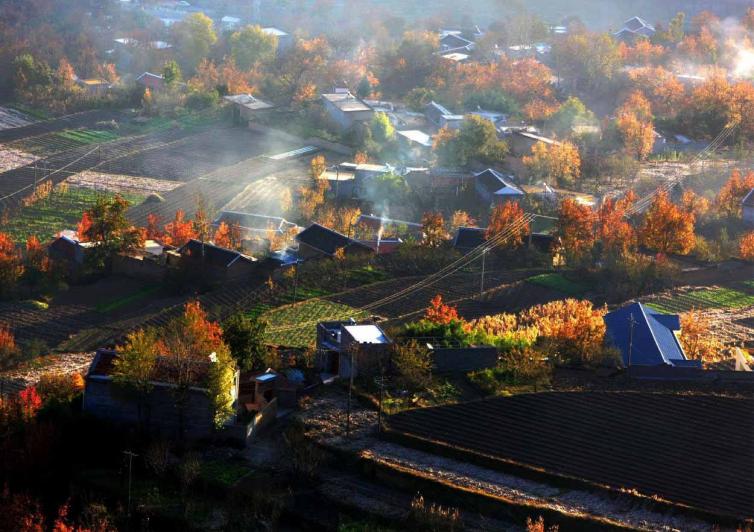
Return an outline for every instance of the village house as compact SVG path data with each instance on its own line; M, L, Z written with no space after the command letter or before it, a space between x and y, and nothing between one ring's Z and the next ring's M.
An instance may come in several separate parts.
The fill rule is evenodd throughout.
M346 131L350 129L358 123L370 121L374 113L373 109L362 100L347 91L323 94L321 96L325 109L328 115L341 131Z
M293 37L288 33L278 28L272 27L266 27L261 30L268 35L273 36L277 38L277 49L278 53L283 52L287 50L293 46L294 42Z
M233 16L227 15L222 17L220 21L220 25L223 31L233 31L241 27L242 22L241 18Z
M462 36L463 32L459 30L443 30L440 34L439 42L440 46L440 52L443 53L463 51L466 52L471 52L475 47L475 43L472 41Z
M281 217L233 211L221 211L211 225L216 231L223 222L229 227L237 226L240 231L240 235L244 249L252 250L257 249L261 251L263 247L270 247L270 237L282 239L287 235L297 231L298 227L295 223L289 222Z
M176 369L166 357L159 357L150 383L151 389L141 400L134 394L125 393L124 388L113 381L114 363L118 356L114 351L98 350L86 374L82 410L88 414L114 424L129 425L144 424L149 432L171 438L203 439L210 437L215 433L213 400L209 393L209 373L211 361L208 354L206 361L191 361L190 382L181 401L177 401ZM239 393L239 373L237 370L230 389L225 391L234 398L234 409ZM234 424L235 416L226 423Z
M232 280L248 279L253 275L256 269L256 259L236 251L216 246L212 244L193 239L179 249L177 253L180 257L180 263L181 267L192 273L200 273L204 279L213 282L222 282Z
M654 27L641 17L635 16L625 21L622 28L613 34L616 39L628 42L632 42L638 38L650 38L654 35L656 31Z
M540 142L542 142L548 145L561 144L555 140L524 129L516 129L511 132L509 141L511 150L514 155L519 156L529 155L534 145Z
M347 321L320 322L317 326L317 369L325 374L347 378L354 377L360 373L378 373L380 364L387 364L390 348L393 342L378 325L370 323L358 323L352 319Z
M85 263L86 258L90 251L96 244L92 242L80 242L75 231L70 230L60 231L60 233L47 247L48 256L54 261L61 265L68 275L74 275L81 271Z
M97 97L105 95L112 87L111 83L105 80L93 78L83 79L76 76L75 79L75 83L84 90L88 96Z
M754 189L752 189L744 198L742 201L742 218L747 224L754 225Z
M153 240L146 240L142 247L130 253L124 253L118 254L113 258L112 269L113 273L147 281L151 281L158 282L163 280L167 271L167 252L176 249Z
M606 327L606 341L620 351L624 367L639 366L666 366L686 368L701 368L701 361L687 359L677 335L681 328L679 316L661 313L639 302L634 302L605 315L604 320Z
M297 235L295 239L298 243L298 255L302 260L326 256L333 257L340 248L347 255L362 253L372 253L372 248L357 241L338 232L318 224L314 223Z
M249 122L262 113L274 108L273 105L258 99L249 94L226 95L222 98L233 106L233 121L235 124L248 125Z
M456 231L453 241L453 248L464 254L469 252L481 246L486 240L486 228L470 227L459 227Z
M404 131L396 131L402 155L406 160L413 161L425 161L430 159L432 154L433 141L431 135L419 130L406 130Z
M481 172L474 174L475 184L475 189L481 201L489 205L496 205L511 201L521 201L525 196L524 192L513 182L512 176L505 176L493 169L489 168Z
M440 104L432 100L425 108L425 116L428 122L438 129L446 128L453 129L459 129L463 120L463 115L453 114L446 108Z
M165 84L164 77L161 75L148 72L144 72L136 78L136 84L140 85L146 89L148 89L152 92L158 92L164 88Z
M423 227L421 223L402 221L379 216L361 214L357 220L356 225L357 230L361 233L368 233L364 236L375 237L379 234L387 236L394 236L406 238L411 238L419 240L423 239Z

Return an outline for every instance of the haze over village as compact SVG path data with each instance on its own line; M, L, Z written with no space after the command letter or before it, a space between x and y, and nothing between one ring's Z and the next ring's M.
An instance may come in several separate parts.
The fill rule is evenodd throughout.
M754 3L749 1L495 0L6 0L0 3L0 532L221 531L449 532L454 531L751 531L754 518Z

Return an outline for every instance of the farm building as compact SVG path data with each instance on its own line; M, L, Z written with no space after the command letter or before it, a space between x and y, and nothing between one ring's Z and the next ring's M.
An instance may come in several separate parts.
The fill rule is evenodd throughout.
M233 123L246 125L259 114L274 108L274 106L268 103L258 99L249 94L239 94L226 96L222 98L233 106Z
M451 129L459 129L464 116L452 113L446 108L440 104L432 100L425 108L424 112L427 121L438 129L441 129L447 127Z
M113 423L133 425L141 422L146 424L150 431L169 437L182 437L197 439L209 437L214 433L214 417L213 398L208 395L210 360L192 362L190 381L191 385L186 392L186 399L182 407L178 405L174 375L177 370L166 357L158 358L151 382L152 389L141 402L113 381L114 362L118 356L114 351L98 350L86 375L83 402L83 410L91 415ZM239 392L239 374L237 370L232 386L227 392L236 402Z
M613 34L616 39L631 42L638 38L649 38L653 36L656 31L653 25L652 25L642 18L637 16L635 16L625 21L622 28Z
M486 228L468 227L461 227L457 229L456 234L453 240L453 248L463 253L466 253L482 245L486 240Z
M680 329L680 319L678 315L663 314L637 301L605 315L606 339L621 352L623 363L626 367L643 366L701 367L701 362L697 360L688 360L676 334Z
M379 363L386 363L392 341L378 325L369 323L358 324L353 320L348 321L322 322L317 325L317 366L321 372L346 378L356 376L359 372L378 371Z
M148 72L144 72L135 79L136 83L149 90L153 92L159 92L163 88L165 84L164 77L161 75L155 74Z
M294 40L292 36L288 33L278 28L272 27L265 27L262 31L269 35L277 37L277 51L282 52L288 49L294 44Z
M239 252L192 239L178 250L181 266L192 272L200 272L204 278L214 282L245 279L251 277L256 270L256 260Z
M754 189L752 189L744 198L742 202L742 216L744 221L750 225L754 225Z
M353 95L347 91L342 92L321 94L324 103L324 107L329 116L341 131L346 131L352 128L355 124L370 121L374 113L373 109L362 100Z
M326 256L334 256L338 249L343 249L345 254L360 253L372 253L372 248L333 230L314 223L296 236L296 240L299 246L298 254L301 259L307 259Z
M406 130L402 131L396 131L397 136L403 156L408 160L417 161L422 161L430 158L432 151L433 141L430 135L420 130Z
M555 140L527 130L513 130L510 136L510 144L511 150L514 155L521 156L530 154L534 145L540 142L550 145L555 144L560 144Z
M92 242L80 242L74 231L63 231L60 235L53 240L48 246L48 256L53 260L64 264L69 273L74 273L80 269L84 264L86 257L89 252L96 244Z
M101 96L107 93L111 89L111 84L105 80L92 78L88 79L83 79L76 77L75 80L76 84L84 90L88 96Z
M505 176L493 169L487 169L481 172L474 174L475 184L475 189L480 200L489 205L501 204L508 201L519 201L523 199L525 195L523 191L515 185L511 176Z

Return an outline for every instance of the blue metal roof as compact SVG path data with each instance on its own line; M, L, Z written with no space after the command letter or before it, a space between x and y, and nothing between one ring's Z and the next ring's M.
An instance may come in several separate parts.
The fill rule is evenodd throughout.
M659 365L682 366L686 367L693 366L699 367L701 362L688 360L685 355L675 332L680 330L680 319L678 315L663 314L638 302L633 303L607 314L604 318L607 329L607 338L613 345L621 351L624 364L629 366L629 344L631 343L630 365L643 365L652 366ZM631 315L635 322L633 328L633 337L631 342Z

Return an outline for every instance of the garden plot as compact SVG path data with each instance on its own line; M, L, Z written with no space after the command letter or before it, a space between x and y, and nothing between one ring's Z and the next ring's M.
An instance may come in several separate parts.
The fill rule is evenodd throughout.
M182 182L127 175L101 173L92 171L85 171L67 178L65 182L70 185L84 187L97 190L124 193L134 193L147 195L153 193L159 194L170 191L184 184Z
M335 321L352 319L359 320L368 317L368 313L348 306L321 299L314 299L293 305L279 307L262 314L260 319L268 322L266 333L266 341L271 344L289 347L307 347L313 345L316 339L316 324L322 321Z
M0 172L3 172L30 164L39 159L39 157L18 149L8 147L0 148Z
M0 106L0 130L25 126L30 124L34 121L29 117L21 112L11 108Z

